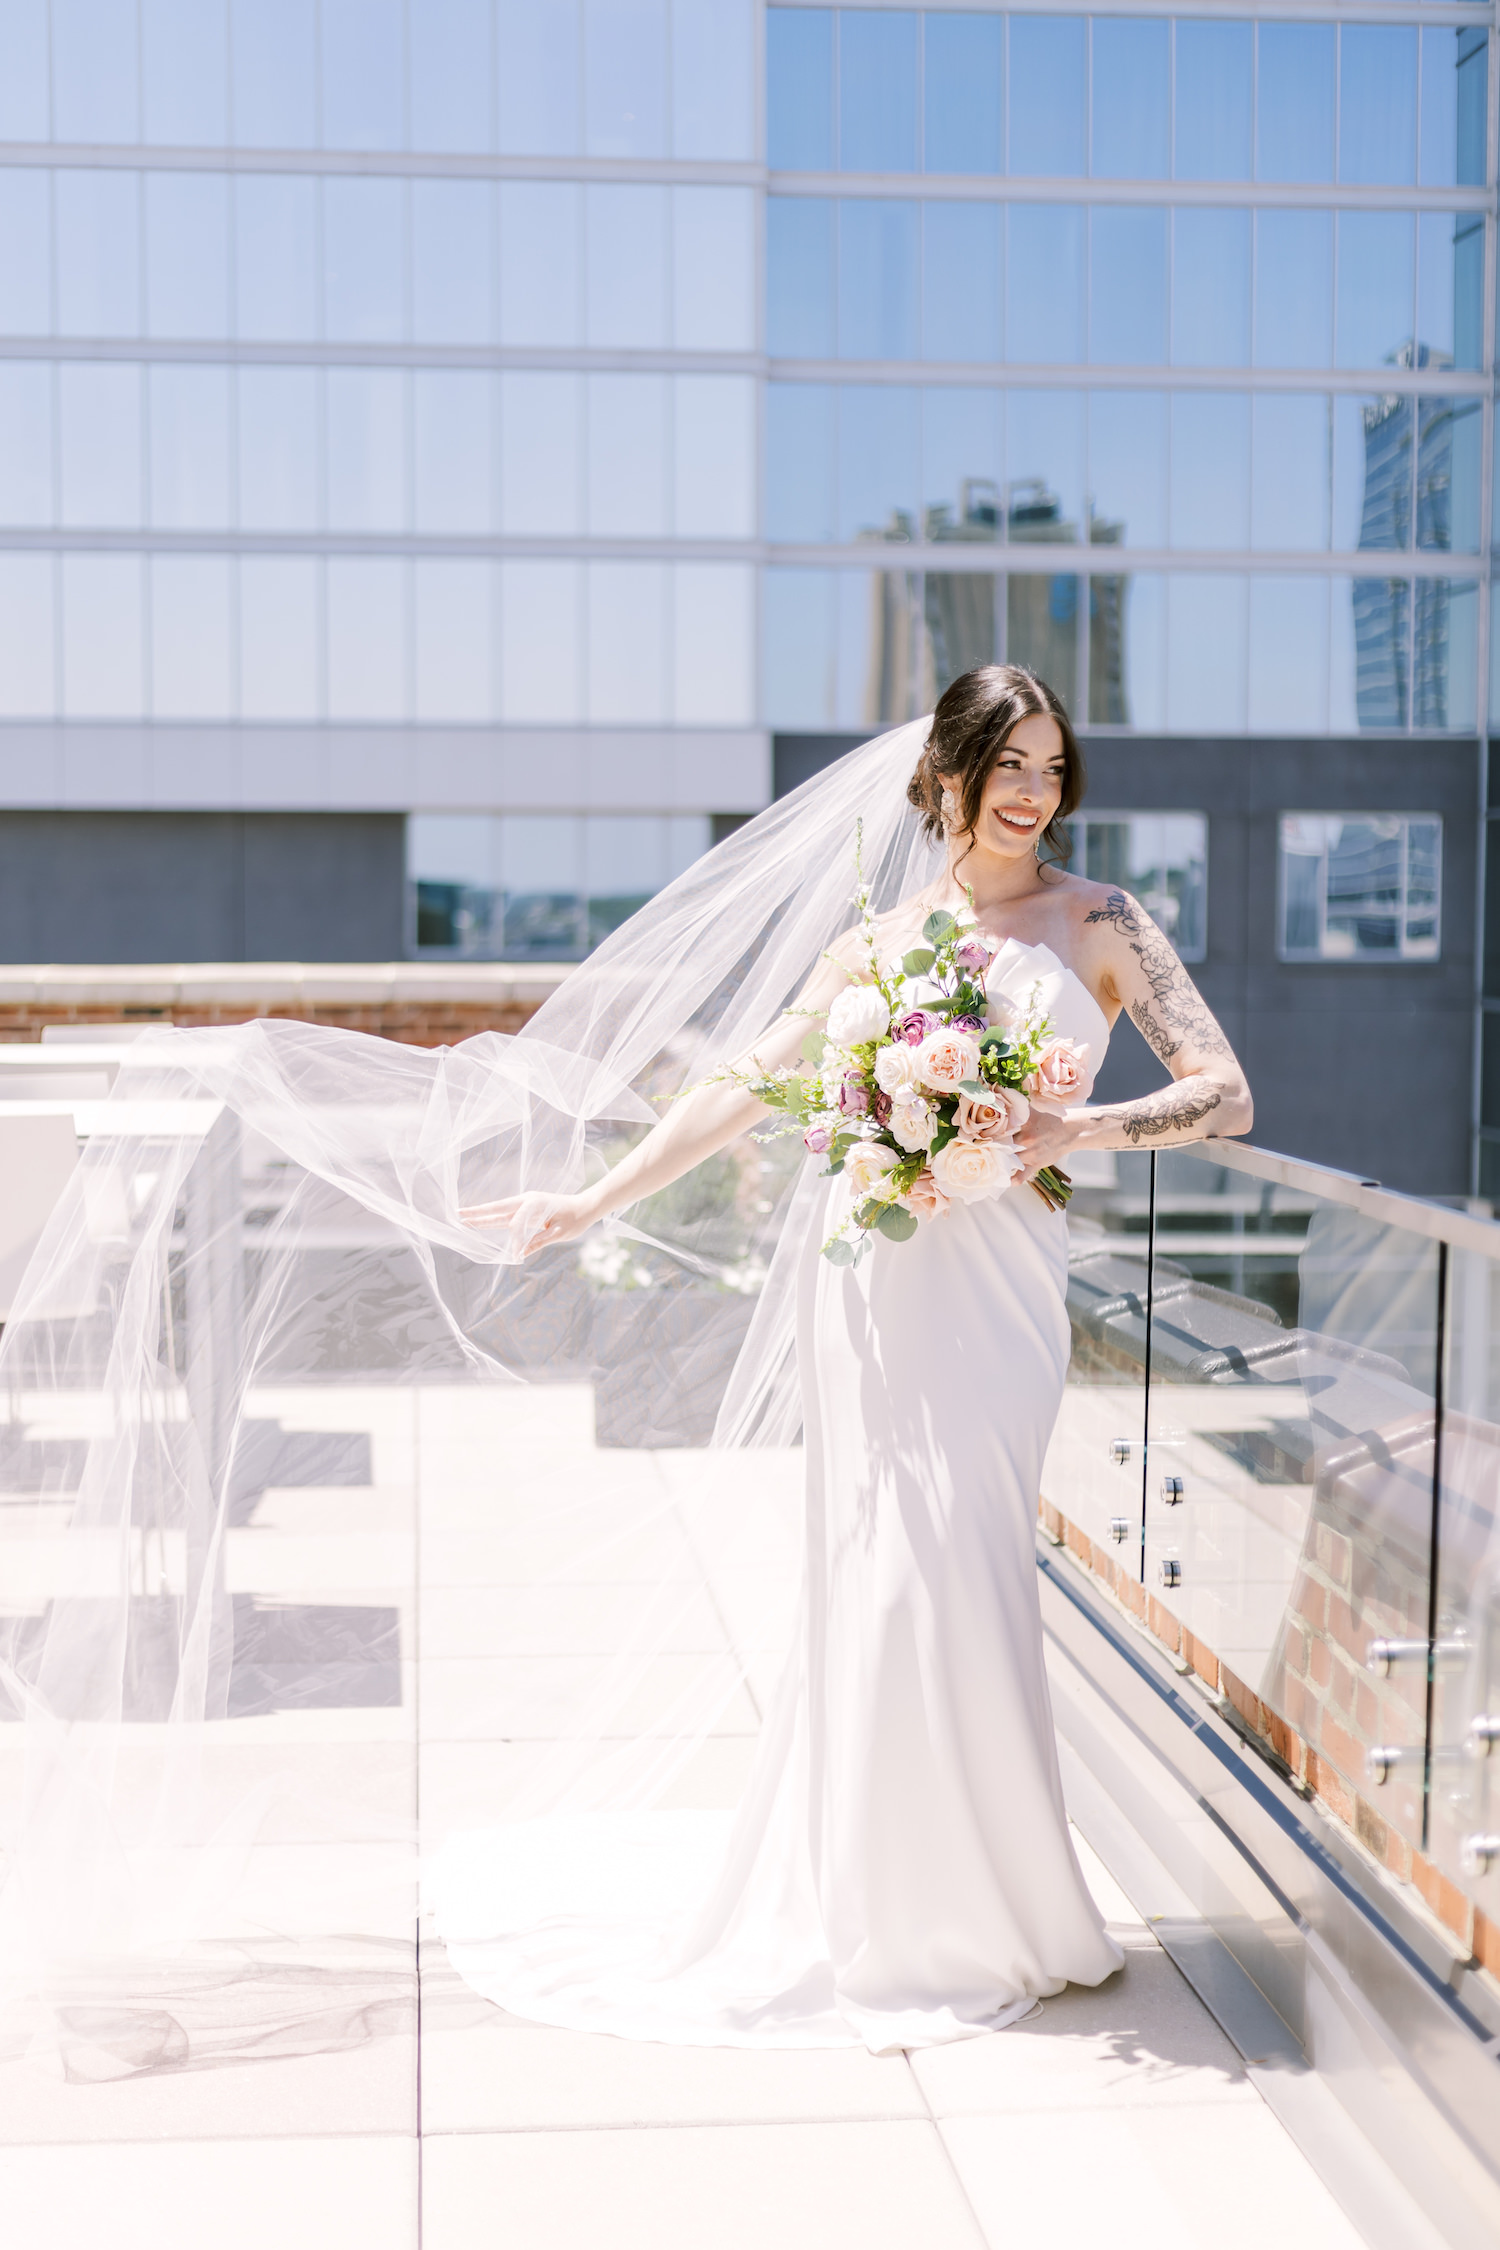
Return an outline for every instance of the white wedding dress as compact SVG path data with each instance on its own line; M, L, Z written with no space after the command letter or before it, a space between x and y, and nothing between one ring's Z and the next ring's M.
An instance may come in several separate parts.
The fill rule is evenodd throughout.
M879 1239L857 1267L836 1267L818 1255L824 1229L811 1231L802 1266L798 1318L806 1477L806 1561L796 1632L737 1815L646 1814L609 1822L561 1819L449 1839L431 1889L451 1960L470 1985L521 2015L578 2028L699 2044L915 2047L1000 2028L1067 1983L1098 1984L1122 1963L1080 1874L1064 1811L1041 1643L1034 1538L1041 1465L1061 1399L1069 1348L1066 1221L1019 1187L991 1202L957 1206L902 1245ZM1009 941L990 969L989 990L1021 1001L1039 984L1055 1030L1102 1056L1109 1028L1087 988L1046 948Z

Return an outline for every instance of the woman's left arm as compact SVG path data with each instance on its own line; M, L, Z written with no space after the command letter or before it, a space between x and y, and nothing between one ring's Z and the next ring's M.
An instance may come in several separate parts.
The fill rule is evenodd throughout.
M1083 1105L1059 1116L1033 1109L1016 1142L1030 1172L1050 1163L1067 1170L1068 1152L1081 1147L1110 1150L1182 1144L1214 1135L1242 1135L1250 1129L1254 1110L1246 1078L1224 1034L1164 934L1135 899L1123 891L1111 890L1102 905L1088 912L1084 920L1107 985L1172 1076L1173 1085L1133 1101L1104 1105Z

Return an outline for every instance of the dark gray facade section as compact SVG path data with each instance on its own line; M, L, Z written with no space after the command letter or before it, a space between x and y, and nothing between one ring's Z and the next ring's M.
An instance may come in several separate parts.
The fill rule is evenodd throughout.
M1480 770L1477 742L1422 739L1087 739L1088 803L1103 810L1202 811L1209 819L1208 956L1192 973L1245 1064L1256 1100L1255 1143L1423 1194L1462 1194L1469 1191ZM1435 964L1285 964L1277 959L1277 819L1282 812L1429 811L1443 816L1442 954ZM1101 1100L1128 1099L1164 1082L1165 1073L1128 1021L1118 1026L1097 1088ZM774 748L777 792L782 795L861 739L850 735L777 736Z
M34 812L0 813L0 959L24 963L103 964L247 960L356 961L401 959L404 951L404 819L401 815L356 813Z

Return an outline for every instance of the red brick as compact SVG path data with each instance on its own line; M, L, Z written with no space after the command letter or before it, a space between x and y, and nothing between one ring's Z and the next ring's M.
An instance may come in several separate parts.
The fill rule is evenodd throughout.
M1065 1520L1065 1537L1068 1550L1086 1564L1090 1559L1092 1543L1084 1532L1074 1524Z
M1379 1720L1380 1704L1373 1687L1367 1680L1361 1679L1356 1682L1354 1709L1354 1720L1361 1737L1368 1742L1373 1742L1381 1731Z
M1326 1615L1326 1600L1324 1589L1304 1573L1298 1579L1291 1606L1294 1612L1302 1617L1314 1631L1320 1630L1324 1624Z
M1310 1677L1317 1686L1325 1690L1329 1687L1334 1672L1331 1652L1326 1641L1317 1638L1310 1649L1307 1669Z
M1473 1923L1471 1950L1482 1966L1493 1975L1500 1976L1500 1923L1495 1922L1479 1908L1473 1910Z
M1220 1682L1221 1690L1247 1724L1259 1732L1260 1726L1260 1710L1259 1699L1232 1672L1220 1665Z
M1147 1613L1150 1630L1173 1654L1179 1650L1181 1638L1181 1628L1177 1619L1153 1596L1149 1596Z
M1138 1618L1145 1619L1147 1597L1145 1589L1138 1578L1122 1571L1118 1584L1118 1591L1123 1604Z
M1305 1778L1316 1794L1347 1825L1352 1825L1353 1801L1351 1793L1331 1764L1314 1750L1308 1750Z
M1365 1762L1362 1748L1346 1730L1340 1726L1329 1711L1324 1709L1317 1739L1320 1756L1329 1760L1346 1776L1352 1779L1363 1773Z
M1216 1655L1193 1632L1184 1629L1182 1652L1191 1664L1195 1672L1212 1687L1217 1689L1220 1681L1220 1668Z
M1437 1917L1458 1936L1468 1951L1474 1950L1472 1940L1475 1912L1465 1895L1421 1854L1413 1852L1411 1881Z

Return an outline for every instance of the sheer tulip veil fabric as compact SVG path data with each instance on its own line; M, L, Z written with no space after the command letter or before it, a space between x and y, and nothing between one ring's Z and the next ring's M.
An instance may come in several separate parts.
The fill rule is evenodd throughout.
M750 1047L851 922L856 832L879 912L937 872L904 794L928 729L922 720L860 748L729 838L607 940L519 1034L434 1051L288 1022L147 1034L130 1049L0 1335L0 1706L4 1833L0 1989L67 2020L77 1995L123 2001L139 2025L191 2021L163 1992L256 1959L255 2039L266 2036L273 1955L286 2017L322 2022L317 1981L362 1930L373 1962L408 1913L419 1841L453 1957L477 1986L540 2018L693 2041L911 2044L997 2023L1066 1979L1095 1982L1116 1964L1067 1844L1041 1662L1031 1541L1039 1472L1066 1364L1065 1225L1027 1191L963 1210L843 1272L820 1259L831 1191L797 1149L744 1142L603 1231L523 1265L510 1238L467 1230L460 1206L505 1193L577 1188L633 1145L671 1095ZM418 1836L411 1657L421 1631L430 1728L485 1738L480 1798L426 1788ZM1040 980L1060 1030L1099 1045L1105 1029L1088 994L1044 948L1008 947L995 972L1017 993Z

